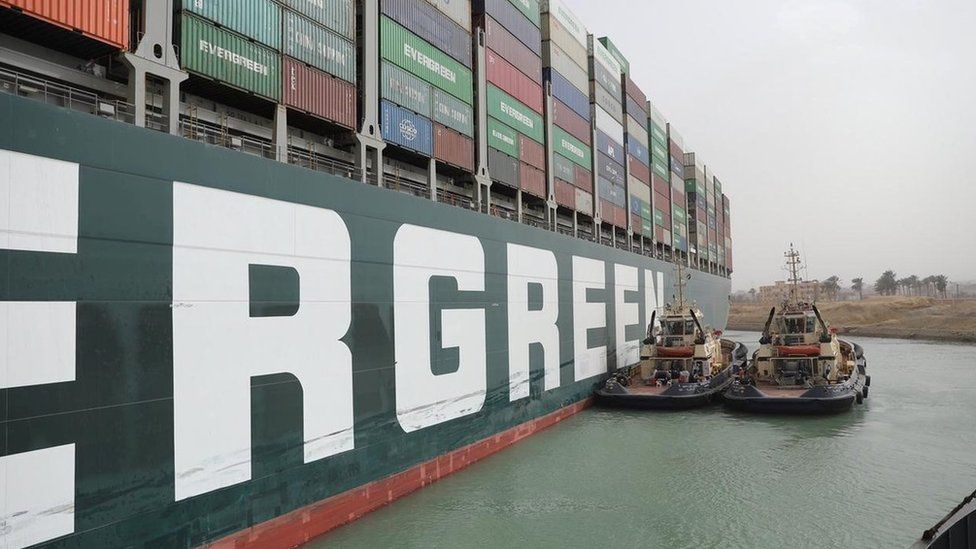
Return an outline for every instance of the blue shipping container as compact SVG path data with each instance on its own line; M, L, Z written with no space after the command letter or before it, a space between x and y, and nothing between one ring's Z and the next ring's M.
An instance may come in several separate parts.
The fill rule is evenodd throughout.
M608 156L621 165L623 165L625 161L625 153L623 145L617 143L606 134L598 129L596 131L596 151L600 152Z
M383 13L426 41L469 68L472 68L472 39L470 34L430 3L424 0L382 0L381 9Z
M630 196L630 208L631 212L636 214L640 214L641 210L641 200L634 196Z
M679 179L684 179L684 169L683 162L676 159L672 157L671 160L671 171L678 176Z
M549 67L543 68L543 75L544 81L549 81L552 85L552 93L555 98L561 101L572 110L584 118L587 122L591 122L591 116L589 98L583 91L579 90L557 71Z
M644 108L639 105L630 96L626 96L626 113L639 123L646 128L648 116Z
M431 157L433 150L433 137L432 124L430 120L413 112L393 104L383 99L381 103L381 130L383 138L388 142L423 154Z
M484 13L490 16L507 30L534 53L538 57L542 57L541 30L533 23L508 0L473 0L472 9L474 13Z
M599 152L596 157L597 174L617 186L624 186L626 179L624 166L618 163Z
M639 142L628 135L625 135L626 146L627 152L631 154L634 158L644 165L649 167L650 163L649 152L647 148Z

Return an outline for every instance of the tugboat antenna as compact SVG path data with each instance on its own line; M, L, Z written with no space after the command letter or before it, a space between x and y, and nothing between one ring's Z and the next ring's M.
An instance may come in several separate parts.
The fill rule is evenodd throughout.
M799 284L802 280L800 272L801 262L799 253L796 250L791 242L789 251L785 253L787 260L787 265L790 275L789 281L790 286L789 293L790 303L795 306L799 304Z

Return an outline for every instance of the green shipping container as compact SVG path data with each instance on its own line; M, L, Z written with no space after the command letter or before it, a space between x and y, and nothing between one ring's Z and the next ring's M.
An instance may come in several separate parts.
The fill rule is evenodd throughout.
M650 237L653 233L653 225L651 221L647 219L642 219L641 222L642 230L642 234Z
M540 5L538 0L509 0L511 4L512 4L520 11L537 27L541 28L541 20Z
M669 181L669 173L670 169L666 162L667 161L662 161L655 157L652 160L652 165L653 171L657 173L661 177Z
M684 209L677 206L673 206L672 210L673 218L676 223L683 226L686 222L686 213Z
M506 125L494 119L489 117L487 127L488 146L505 153L512 157L519 158L518 134Z
M182 0L183 9L257 41L279 51L281 44L281 7L272 0Z
M660 226L664 226L664 217L663 212L657 209L654 209L654 221L655 225Z
M553 151L561 155L588 170L592 170L592 152L591 148L587 146L564 130L557 126L552 125Z
M283 0L284 4L351 41L355 39L355 16L353 0Z
M492 84L487 84L487 109L488 115L507 124L518 132L539 143L544 143L544 130L542 116Z
M450 94L435 88L433 91L433 117L435 121L445 126L455 130L469 137L473 137L474 124L472 107L464 103Z
M666 145L655 142L652 141L650 149L651 149L651 156L666 162L667 162L669 157L669 153Z
M473 83L471 71L450 57L383 15L381 19L380 46L382 57L396 64L440 89L448 92L469 105L473 105Z
M658 126L658 125L651 121L649 127L649 132L653 140L656 141L666 149L668 144L667 133L665 129Z
M610 53L618 62L623 70L623 74L630 74L630 67L629 62L611 40L607 37L600 37L599 41Z
M356 46L351 42L309 19L290 11L286 11L283 38L283 50L285 54L351 83L356 83Z
M429 119L432 114L432 89L430 85L389 62L381 62L381 75L380 91L382 99L386 99L398 105L422 115Z
M213 24L188 14L183 14L181 18L181 65L184 69L273 100L279 100L281 91L280 56L277 52L225 30L217 28Z
M650 206L648 203L641 201L641 210L640 215L642 219L648 220L652 220L652 211Z

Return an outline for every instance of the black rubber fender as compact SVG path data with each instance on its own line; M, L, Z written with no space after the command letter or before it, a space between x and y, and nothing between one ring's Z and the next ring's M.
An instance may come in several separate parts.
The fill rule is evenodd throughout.
M870 387L871 383L871 377L872 376L868 375L866 376L865 377L865 387Z
M866 387L863 387L862 392L863 398L868 398L869 391L869 387L868 386L864 386Z
M859 393L856 393L856 403L858 404L862 404L863 402L863 396L861 392L857 392Z

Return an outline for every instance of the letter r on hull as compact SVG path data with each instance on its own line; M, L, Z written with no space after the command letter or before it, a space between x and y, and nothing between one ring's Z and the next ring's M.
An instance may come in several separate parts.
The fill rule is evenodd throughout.
M251 479L250 378L275 373L291 373L302 383L304 459L306 463L353 449L352 360L348 347L341 341L352 322L350 277L351 245L346 225L334 211L179 183L174 184L173 316L175 489L177 501ZM299 306L292 316L252 316L248 285L251 264L290 267L299 274Z

